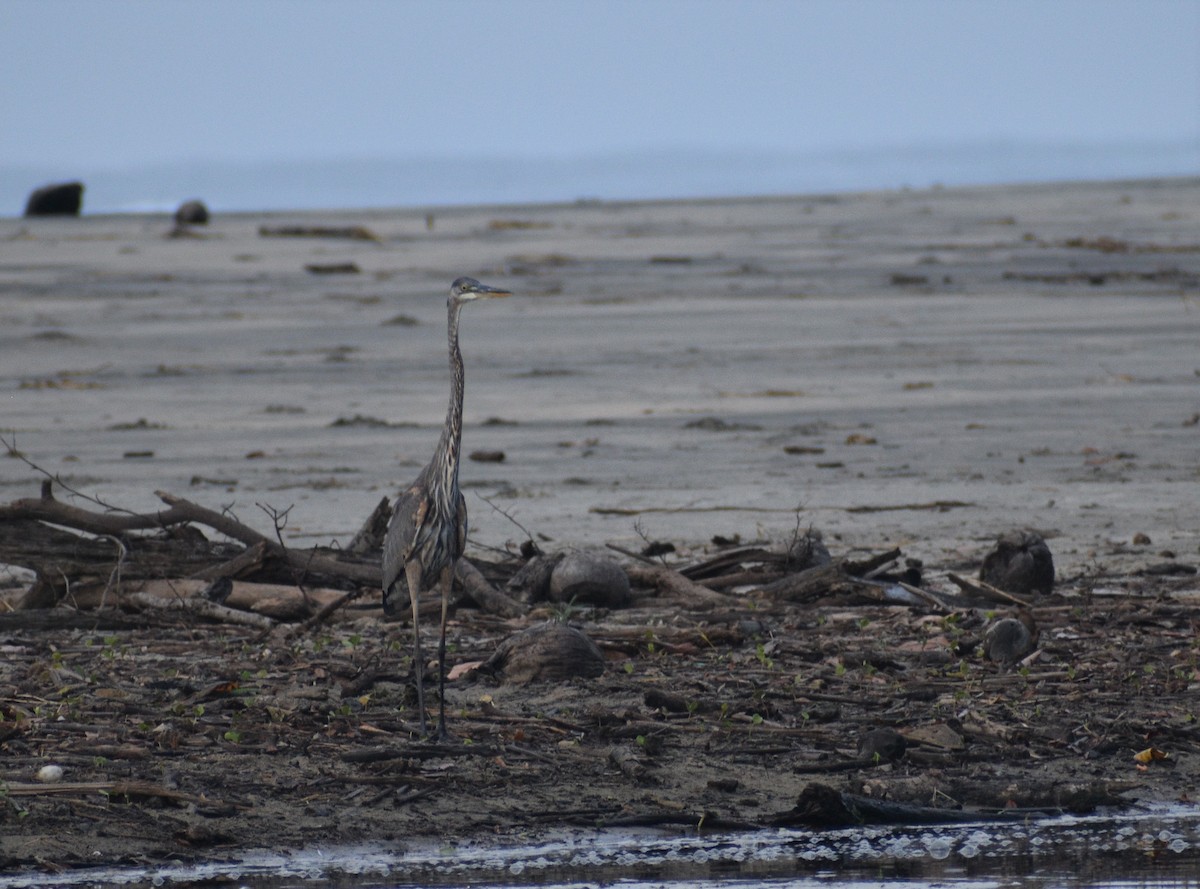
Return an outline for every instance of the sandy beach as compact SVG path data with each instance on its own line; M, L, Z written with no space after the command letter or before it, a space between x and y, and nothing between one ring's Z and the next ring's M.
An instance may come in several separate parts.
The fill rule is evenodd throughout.
M407 484L431 454L447 407L445 298L451 280L466 273L515 294L464 309L465 426L461 477L472 522L467 553L501 586L528 537L552 554L571 547L634 553L651 541L675 544L662 563L678 574L729 552L736 583L711 574L674 592L651 578L624 608L535 602L506 615L462 601L450 625L452 667L482 662L516 631L567 616L597 643L602 675L526 685L463 670L447 686L452 742L424 744L417 727L407 627L383 621L374 585L322 626L260 616L256 627L143 608L19 610L0 619L0 873L236 858L250 849L382 848L400 857L418 846L448 861L469 844L520 844L558 830L594 838L597 828L758 831L827 824L806 806L813 792L1033 818L1110 806L1190 804L1200 790L1195 619L1200 551L1200 179L729 200L226 216L179 235L162 215L0 220L0 435L23 456L0 460L0 503L36 497L46 471L61 502L153 512L163 490L255 527L274 543L273 513L290 550L348 542L380 500ZM985 630L1013 601L959 596L952 574L973 575L999 533L1033 527L1046 538L1058 571L1055 591L1025 604L1041 640L1018 666L984 655ZM835 559L859 560L895 549L920 565L918 597L899 604L837 581L800 596L753 580L807 528L818 528ZM861 746L879 728L904 735L895 763ZM0 602L19 600L31 573L0 565ZM106 562L94 591L108 605L128 580ZM9 543L31 527L15 507L6 519ZM34 780L47 763L63 768L61 785Z
M485 499L556 544L635 544L643 536L694 545L713 537L776 538L802 522L856 547L896 543L927 560L978 546L1011 526L1033 526L1059 538L1054 552L1067 572L1107 543L1146 533L1157 546L1195 555L1200 535L1196 414L1200 407L1200 182L1176 180L645 204L593 204L219 217L189 237L169 238L166 218L130 216L0 221L0 426L29 458L80 489L128 509L151 508L160 489L233 510L248 524L271 528L258 503L290 510L286 532L295 541L343 540L428 458L446 410L445 291L459 273L509 286L517 297L468 310L462 327L467 376L464 450L504 452L502 463L467 462L463 470L475 545L498 548L523 535ZM376 240L260 236L260 227L362 225ZM11 459L0 464L0 491L10 498L33 494L39 477ZM307 266L357 269L348 273L313 273Z

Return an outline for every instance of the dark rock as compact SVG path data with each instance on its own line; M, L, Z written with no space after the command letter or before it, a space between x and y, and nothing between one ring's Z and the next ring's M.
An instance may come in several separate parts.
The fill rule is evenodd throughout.
M605 665L603 656L595 644L579 630L558 622L548 622L527 629L510 636L501 642L494 653L478 668L480 672L494 676L508 683L525 684L534 681L560 681L579 677L593 678L603 674Z
M908 745L907 739L892 728L878 728L870 731L863 735L860 741L858 753L861 760L873 760L880 763L891 762L903 757Z
M85 187L80 181L48 185L37 189L30 194L24 212L25 217L46 216L79 216L82 205L82 195Z
M1034 531L1020 530L1001 535L992 551L985 556L979 575L981 580L1001 590L1016 595L1024 595L1034 592L1050 594L1054 583L1054 567L1051 553L1043 538Z
M616 560L605 555L580 551L565 554L555 567L550 577L549 596L553 601L568 603L573 602L613 608L623 607L628 604L631 594L628 575Z
M182 203L175 211L174 218L176 225L204 225L208 224L210 216L208 208L202 201L194 199Z

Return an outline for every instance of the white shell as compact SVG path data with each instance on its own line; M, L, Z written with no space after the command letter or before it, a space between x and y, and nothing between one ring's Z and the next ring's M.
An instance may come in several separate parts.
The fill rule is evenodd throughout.
M63 778L64 772L61 766L55 765L45 765L37 773L36 777L39 782L46 783L54 783L59 782Z

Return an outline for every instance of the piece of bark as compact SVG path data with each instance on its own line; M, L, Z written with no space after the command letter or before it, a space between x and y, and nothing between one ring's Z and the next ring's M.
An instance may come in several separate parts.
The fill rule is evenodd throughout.
M262 566L266 549L265 542L259 542L248 547L236 556L220 564L205 568L192 574L193 578L210 580L231 579L243 576L256 570Z
M386 534L392 513L389 497L383 497L347 546L346 551L358 555L363 555L381 550Z
M631 751L622 747L613 747L609 752L609 760L627 777L639 781L644 780L647 776L647 769L639 757Z

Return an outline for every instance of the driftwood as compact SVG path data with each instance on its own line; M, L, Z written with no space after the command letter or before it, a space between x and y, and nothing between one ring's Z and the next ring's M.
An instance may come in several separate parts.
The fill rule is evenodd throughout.
M302 620L308 629L326 621L336 610L380 585L379 548L391 512L387 498L380 502L352 543L353 554L324 548L294 549L253 529L226 512L220 512L165 492L156 492L167 508L151 513L85 509L54 498L51 481L45 481L39 498L22 499L0 506L0 562L33 570L38 577L16 606L23 610L50 609L66 598L74 607L101 608L108 606L185 612L199 617L266 628L278 620ZM456 575L465 593L480 609L506 617L521 616L527 608L495 588L472 563L460 559ZM236 581L230 602L216 603L199 595L210 583ZM227 540L210 540L201 529L215 531ZM319 584L317 596L308 584ZM153 584L164 585L156 596Z
M900 557L899 549L893 549L860 561L840 559L784 577L761 588L761 592L770 596L793 602L808 602L831 594L846 593L860 593L869 598L877 598L874 594L877 587L864 579Z
M301 237L361 240L380 242L381 238L369 229L362 225L336 226L290 225L272 226L261 225L259 229L259 237Z
M682 573L660 565L633 564L625 568L632 584L656 589L659 595L666 598L677 599L691 607L698 608L728 607L732 601L729 595L714 591L685 577Z
M243 524L229 514L217 512L166 492L155 493L169 508L155 513L93 512L54 499L49 481L43 485L41 497L18 500L0 507L0 560L34 570L44 582L56 583L60 577L94 576L119 568L122 577L205 576L232 576L270 556L307 575L327 576L349 584L379 584L379 568L374 564L341 560L315 549L295 551ZM188 545L180 546L170 536L191 525L203 525L250 548L246 554L223 544L215 544L198 535L189 535ZM71 528L100 537L88 538L60 530L55 525ZM129 531L162 531L166 536L129 535ZM225 562L214 570L213 561Z
M144 608L183 611L199 616L223 622L233 623L265 629L269 629L275 626L275 621L268 617L224 606L203 598L183 598L167 599L143 592L130 594L126 599L134 604Z
M897 802L838 791L826 785L813 783L804 788L794 809L778 816L774 823L779 826L842 827L869 824L925 824L956 823L985 820L1014 820L1058 813L1022 811L970 811Z
M236 613L255 612L246 622L265 629L276 621L303 622L307 629L327 621L335 611L361 596L380 589L379 549L390 517L390 501L381 499L346 551L325 547L293 548L246 525L228 511L218 511L167 492L155 492L165 508L141 514L104 507L94 510L59 501L47 480L39 496L0 505L0 562L33 569L37 579L16 606L24 610L51 608L66 598L74 607L175 610L208 620L237 621ZM911 594L906 603L945 611L945 598L882 576L901 555L896 548L861 560L830 560L818 532L811 529L781 553L753 547L733 549L689 566L672 567L628 551L631 561L622 567L612 564L622 587L627 583L694 611L738 610L745 599L733 587L750 587L751 595L781 602L808 603L823 597L846 595L851 603L892 602L897 585ZM460 560L455 574L463 595L482 610L508 619L525 615L532 599L553 593L555 574L573 554L534 555L521 570L513 563L483 565L487 575L468 560ZM560 583L559 598L572 601L608 564L597 556ZM167 587L159 598L145 596L154 582ZM605 603L605 607L621 607L628 592ZM235 597L225 602L209 585ZM497 587L519 592L520 601ZM436 607L431 598L420 607Z
M465 558L460 558L456 566L455 577L462 584L464 593L476 603L482 610L505 617L515 617L523 615L526 611L526 607L490 584L477 567Z

